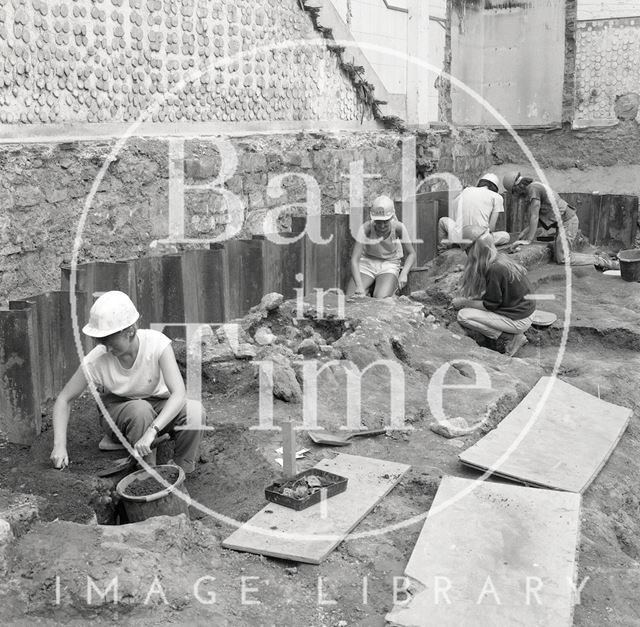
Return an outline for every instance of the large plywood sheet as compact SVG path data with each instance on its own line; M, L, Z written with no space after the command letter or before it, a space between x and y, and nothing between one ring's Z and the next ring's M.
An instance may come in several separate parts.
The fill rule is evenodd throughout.
M491 105L513 126L555 126L561 122L565 59L565 0L546 0L542 2L521 2L509 0L497 0L490 3L464 3L464 8L452 10L451 41L451 74L476 94L467 93L461 86L452 85L452 114L454 124L502 126L484 103Z
M347 490L320 503L298 512L286 507L270 503L224 541L222 547L318 565L401 479L410 467L404 464L345 454L341 454L333 459L325 459L314 467L349 478Z
M491 469L494 474L534 485L582 493L596 476L612 452L627 426L632 414L631 410L601 400L561 380L543 377L523 400L496 428L458 457L463 463L483 470Z
M410 626L457 627L471 625L475 627L569 627L572 623L576 555L579 533L580 495L449 477L444 477L405 571L417 593L406 602L397 604L386 618L393 625Z

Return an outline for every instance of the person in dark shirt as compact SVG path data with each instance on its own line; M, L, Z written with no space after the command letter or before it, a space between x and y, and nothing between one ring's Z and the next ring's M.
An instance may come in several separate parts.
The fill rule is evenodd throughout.
M491 340L497 340L500 336L504 336L505 344L505 353L512 357L527 341L524 332L531 326L535 303L527 297L533 290L527 277L525 268L497 250L489 230L478 226L470 226L463 229L463 245L466 249L467 259L463 273L461 291L463 296L454 298L453 305L458 310L457 319L459 324L465 328L477 331Z
M609 259L606 255L581 253L575 251L579 228L579 220L575 210L554 191L542 183L531 178L522 176L519 172L510 172L503 177L503 184L506 190L513 195L524 198L526 213L526 227L522 230L512 248L516 248L520 245L528 245L540 236L550 235L554 236L553 253L555 262L562 265L567 258L571 266L593 265L602 270L619 268L619 262ZM569 254L565 256L565 249Z

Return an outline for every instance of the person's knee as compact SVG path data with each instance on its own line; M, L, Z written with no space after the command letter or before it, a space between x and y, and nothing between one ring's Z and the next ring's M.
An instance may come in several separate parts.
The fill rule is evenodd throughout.
M473 308L464 308L459 310L457 314L457 319L458 323L463 324L463 325L473 319L473 315L474 311Z
M132 400L127 401L125 406L121 410L118 417L117 424L126 425L141 422L149 424L152 422L156 415L154 410L150 403L143 399Z
M508 244L510 241L510 235L506 232L494 232L493 234L494 244L499 246Z

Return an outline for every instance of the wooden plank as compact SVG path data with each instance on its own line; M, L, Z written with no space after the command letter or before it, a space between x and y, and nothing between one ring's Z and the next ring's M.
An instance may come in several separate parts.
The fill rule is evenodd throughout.
M9 302L12 310L33 308L32 321L34 336L34 348L38 358L33 365L37 368L41 400L44 401L55 398L62 388L78 367L80 360L74 337L70 300L70 293L65 291L54 291L31 296L27 299ZM86 310L86 293L75 293L78 318L78 326L85 355L94 344L80 330L87 320L83 317Z
M299 512L279 505L270 503L224 541L222 547L318 565L402 478L411 466L393 462L344 454L340 454L334 458L323 460L314 467L349 478L346 491Z
M350 220L350 216L346 214L335 214L334 233L336 248L336 287L345 292L351 275L350 263L351 255L355 241L354 237L351 231Z
M135 289L135 300L136 306L140 314L139 325L142 328L150 328L150 323L158 323L162 322L162 305L161 282L157 279L162 275L161 264L161 259L158 255L153 257L142 257L132 261Z
M161 315L161 322L168 324L163 332L173 339L179 338L184 339L186 335L184 328L179 324L185 322L185 309L183 283L182 255L173 254L161 256L161 274L160 279L161 283L160 292L162 298Z
M528 484L582 493L596 476L612 452L629 422L633 411L601 400L561 380L542 377L520 404L493 430L458 457L463 463L481 469L492 469L494 474ZM543 399L549 383L552 383L548 397ZM538 414L534 422L531 418L538 409Z
M168 326L164 332L171 337L184 337L184 332L180 324L185 322L182 277L181 255L176 255L142 257L132 261L135 286L135 296L134 301L140 314L139 324L141 328L150 328L150 324L172 324L177 326Z
M638 196L615 195L606 194L601 196L601 205L597 230L594 244L598 246L608 246L618 249L624 249L633 247L635 237L638 213Z
M419 591L406 603L396 605L385 619L393 626L436 625L440 627L476 626L571 627L574 603L573 584L575 579L580 517L581 495L450 477L444 476L405 571L407 577Z
M512 195L507 192L504 205L505 209L506 232L519 234L524 228L526 216L524 198Z
M313 295L316 288L328 289L339 287L340 277L338 270L339 257L337 248L336 225L337 215L322 215L320 229L322 238L327 239L331 237L331 241L325 244L320 244L312 241L307 232L303 239L304 295ZM295 217L292 220L292 233L297 234L304 231L307 218ZM348 222L348 215L345 220Z
M31 445L41 430L41 397L37 363L41 357L36 351L34 339L35 331L33 324L31 306L23 309L11 310L0 310L0 429L9 442L22 445Z
M416 238L424 241L414 245L417 257L415 267L422 267L437 256L437 249L438 222L441 217L448 216L449 206L449 191L440 191L438 192L425 192L416 195ZM395 202L396 214L399 220L403 221L403 206L402 202Z
M302 285L296 279L296 274L303 274L304 270L303 254L304 246L302 238L296 241L295 235L287 233L277 234L286 240L286 243L275 243L267 236L254 236L254 240L260 241L262 246L263 271L263 288L264 294L274 292L282 294L286 300L296 297L295 289Z
M594 193L561 193L560 196L563 199L576 210L582 234L592 243L595 241L595 229L597 217L600 211L601 195Z
M189 322L206 324L226 321L228 317L228 300L227 257L222 245L212 245L210 250L201 249L185 251L182 262L182 279L184 294L185 320Z
M224 247L227 257L229 296L229 314L232 319L245 315L251 307L259 303L264 293L263 274L262 241L255 239L238 239L225 242Z

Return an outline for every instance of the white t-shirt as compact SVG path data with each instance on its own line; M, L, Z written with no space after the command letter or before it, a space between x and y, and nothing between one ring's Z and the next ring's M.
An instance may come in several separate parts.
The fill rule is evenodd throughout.
M109 392L122 397L133 399L153 397L168 398L170 393L162 374L159 363L160 356L172 342L167 336L155 330L141 329L136 332L139 340L139 348L135 361L130 369L124 368L116 357L109 353L104 345L98 345L86 355L84 362L92 380L101 394Z
M462 226L480 226L485 228L489 228L491 215L494 213L498 214L504 212L504 202L502 196L485 187L475 187L471 186L464 189L453 201L453 211L451 216L456 222Z

